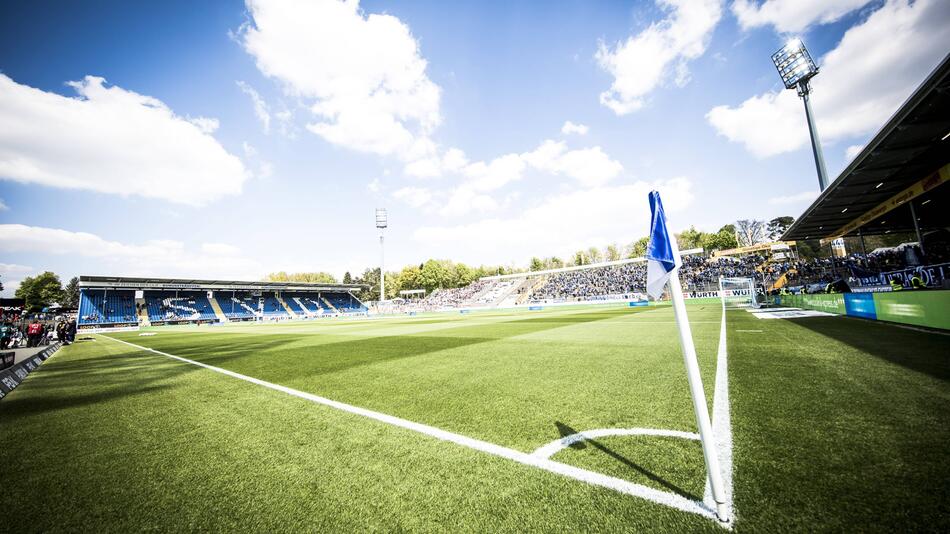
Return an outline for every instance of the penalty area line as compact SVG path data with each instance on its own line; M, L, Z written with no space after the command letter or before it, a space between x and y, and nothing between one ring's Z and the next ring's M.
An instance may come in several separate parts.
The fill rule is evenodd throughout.
M192 365L315 403L405 429L533 467L592 485L609 489L710 519L728 529L728 525L719 521L714 508L703 502L692 500L680 495L659 490L614 477L591 471L488 442L394 416L348 404L259 379L228 370L153 349L108 336L102 336L113 341Z

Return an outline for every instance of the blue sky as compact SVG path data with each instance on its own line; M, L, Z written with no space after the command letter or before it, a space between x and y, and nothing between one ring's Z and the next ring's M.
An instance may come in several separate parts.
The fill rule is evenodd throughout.
M950 37L950 4L936 0L830 0L583 2L303 2L251 0L211 2L4 3L0 11L0 272L8 295L21 278L50 268L65 277L81 274L256 278L275 270L359 271L379 261L372 209L388 207L387 264L390 269L436 256L472 263L525 265L530 256L568 255L579 247L629 243L644 234L649 217L646 192L655 187L663 193L674 230L691 226L710 231L736 219L798 215L818 192L801 103L792 91L784 91L768 56L791 37L802 37L823 69L814 82L814 102L830 174L836 174L945 55Z

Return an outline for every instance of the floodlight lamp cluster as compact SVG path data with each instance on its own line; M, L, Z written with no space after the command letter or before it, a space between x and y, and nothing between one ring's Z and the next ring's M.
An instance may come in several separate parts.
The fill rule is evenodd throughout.
M774 63L787 89L797 88L801 92L807 92L807 81L818 73L818 68L800 39L793 39L771 56Z
M377 208L375 212L376 223L376 227L380 229L387 228L388 224L387 210L384 208Z

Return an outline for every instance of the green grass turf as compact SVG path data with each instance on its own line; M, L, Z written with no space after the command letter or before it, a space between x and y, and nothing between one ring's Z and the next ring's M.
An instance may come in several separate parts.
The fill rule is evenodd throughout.
M0 403L0 506L6 511L3 527L14 531L289 530L720 531L711 521L286 395L100 337L65 348ZM154 329L155 337L124 333L114 337L326 397L529 452L572 431L611 427L646 427L691 430L695 427L671 309L594 308L536 312L453 314L417 318ZM735 451L735 489L739 531L948 529L950 388L949 337L850 319L759 320L742 311L729 313L730 372ZM699 443L667 438L609 437L560 451L553 459L683 495L702 497L704 470ZM708 398L711 403L720 310L714 305L689 307Z

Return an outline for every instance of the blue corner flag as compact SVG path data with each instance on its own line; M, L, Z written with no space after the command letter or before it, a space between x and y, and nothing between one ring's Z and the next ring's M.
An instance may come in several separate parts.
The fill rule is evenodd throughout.
M662 295L664 287L675 269L681 265L676 243L666 226L666 218L661 199L658 191L651 191L649 197L652 217L649 240L646 251L646 257L648 261L647 286L647 293L655 299L659 299Z

